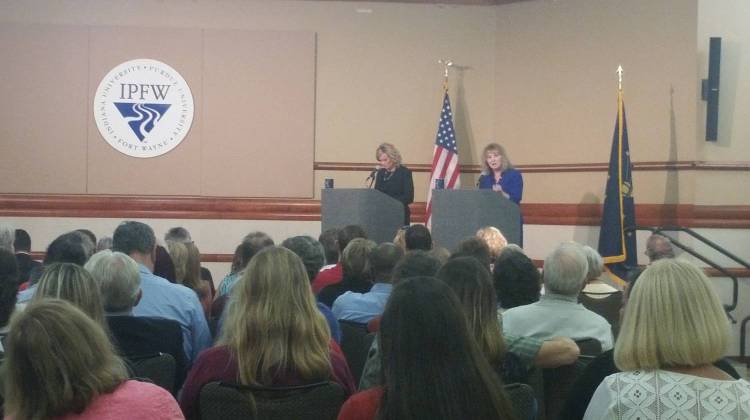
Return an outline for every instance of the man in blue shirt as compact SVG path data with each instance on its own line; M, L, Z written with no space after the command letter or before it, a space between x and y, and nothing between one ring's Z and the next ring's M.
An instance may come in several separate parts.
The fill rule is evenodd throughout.
M193 361L202 350L210 346L212 341L207 322L197 295L193 290L181 285L171 283L167 280L153 274L156 244L154 232L148 225L134 221L125 221L118 226L113 235L113 250L121 252L128 255L137 262L141 279L142 299L133 309L133 315L140 316L160 317L177 321L181 326L183 338L183 346L188 360Z
M346 292L337 298L334 302L332 309L337 319L362 323L366 323L383 313L384 308L392 289L391 279L394 267L404 253L401 249L392 243L381 243L370 255L370 264L375 282L370 291L365 293Z

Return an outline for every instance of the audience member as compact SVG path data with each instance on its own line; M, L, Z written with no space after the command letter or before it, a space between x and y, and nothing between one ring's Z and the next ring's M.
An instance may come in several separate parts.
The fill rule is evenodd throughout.
M138 265L133 259L123 253L104 250L94 255L85 266L99 286L107 322L114 342L121 355L131 360L160 353L168 353L174 357L176 364L175 383L178 389L184 379L187 368L181 326L177 321L155 317L133 317L133 308L141 298L142 294L140 287L141 280Z
M12 252L4 248L0 248L0 354L4 351L3 346L3 341L8 332L8 325L10 318L16 307L17 297L19 271L16 259Z
M470 332L475 338L482 352L490 364L501 376L505 383L513 383L525 381L528 372L520 359L512 353L507 352L496 310L496 295L489 273L484 266L475 259L470 257L459 257L450 260L441 267L436 276L440 280L444 281L456 294L467 318Z
M155 257L153 275L164 278L172 283L177 283L176 269L173 261L167 249L161 245L157 245Z
M282 242L282 246L292 251L303 261L309 281L311 282L320 270L323 265L324 259L324 253L322 245L312 237L308 236L297 236L289 238ZM318 309L325 317L331 332L331 336L337 343L341 343L342 335L341 328L336 318L330 308L324 304L316 301L316 305Z
M85 251L86 251L87 259L91 257L94 253L96 249L97 239L95 235L91 230L85 229L77 229L74 231L83 236L83 243Z
M169 240L171 241L166 241L167 249L174 266L175 276L175 282L179 284L183 284L187 272L188 256L188 251L186 245L186 243L177 241Z
M294 236L283 241L281 245L295 253L302 261L305 267L308 278L311 282L323 266L325 262L324 248L320 243L310 236Z
M306 384L328 379L338 382L350 393L354 390L353 380L345 359L338 345L332 340L324 319L315 306L315 302L303 264L294 253L284 247L269 247L256 255L251 261L233 293L226 324L223 329L217 346L202 353L195 363L188 376L180 398L181 407L187 418L197 418L199 393L203 385L212 381L222 381L261 386L277 386Z
M453 252L452 257L463 257L468 256L476 259L489 270L491 269L492 261L490 250L485 241L475 236L466 238L461 241Z
M127 379L127 371L122 360L116 356L106 334L100 326L72 304L58 299L45 299L30 305L11 321L11 330L6 340L7 351L4 363L5 412L8 418L19 419L36 419L59 418L85 420L109 419L114 420L139 419L170 420L183 418L176 402L168 392L153 384Z
M254 231L245 236L242 242L236 249L230 274L225 277L220 284L218 291L219 296L228 295L235 283L241 278L243 271L254 255L264 248L275 245L273 239L264 232Z
M339 252L339 261L334 267L320 271L313 281L312 286L313 293L317 295L323 288L329 285L335 284L341 281L343 277L343 270L342 266L343 252L351 240L358 238L367 239L367 234L361 226L357 225L348 225L338 231L337 237L337 241Z
M200 251L193 242L185 243L187 252L186 269L182 284L191 289L196 293L203 308L205 314L207 318L210 314L211 304L213 297L211 287L208 281L203 280L201 276Z
M546 292L538 302L506 310L503 314L503 327L507 334L531 336L544 339L557 335L565 336L575 339L595 338L601 342L603 351L613 347L613 338L610 324L601 316L585 308L577 302L585 280L588 269L586 257L580 245L570 242L561 244L545 259L543 277Z
M168 230L164 238L165 242L171 241L184 243L193 242L190 234L188 230L183 227L173 227Z
M325 256L325 263L322 269L332 268L339 261L339 251L337 241L337 237L339 229L335 228L331 228L322 232L319 236L318 240L323 247Z
M71 263L54 263L45 267L43 274L39 281L37 289L31 301L32 303L49 298L62 299L72 303L92 319L101 325L103 329L107 330L99 287L89 272L79 265Z
M408 227L405 232L404 237L405 246L407 251L420 250L427 251L431 250L433 246L430 232L423 224L416 224Z
M403 251L392 243L381 243L371 253L369 257L374 283L370 291L363 293L348 291L339 296L333 303L333 312L337 319L361 323L366 323L375 317L381 315L392 289L391 281L394 267L403 255Z
M399 228L393 240L393 242L396 246L400 248L405 252L406 252L405 237L406 230L408 226L407 227L403 227Z
M605 298L611 293L617 292L619 290L606 283L601 279L604 272L604 266L603 259L598 251L587 245L582 247L587 259L588 265L588 269L585 286L582 291L582 293L586 293L588 297L595 298Z
M429 252L429 254L436 258L442 264L448 261L451 256L451 252L446 248L438 246L434 246Z
M384 385L354 395L342 406L338 420L361 419L510 419L515 417L500 380L494 373L467 328L467 320L455 295L447 285L433 278L419 277L406 280L395 287L384 313L379 337Z
M370 291L372 284L372 277L370 261L370 255L377 245L372 241L360 238L352 239L343 251L341 260L343 272L342 281L325 287L319 293L317 297L319 301L326 305L330 308L338 297L347 291L351 291L359 293L364 293Z
M532 260L526 256L522 249L515 245L507 245L499 255L494 265L493 274L494 285L497 295L500 312L519 306L530 304L539 301L541 288L540 275Z
M594 393L607 376L621 372L616 366L614 360L614 348L602 353L590 362L578 376L569 392L564 406L560 414L559 418L569 420L580 420L582 419ZM628 282L625 286L623 292L623 299L621 313L627 305L630 292L635 285L642 271L633 271L629 277ZM714 362L714 365L736 379L741 377L734 368L726 360L722 359Z
M41 268L41 263L33 259L31 255L31 238L27 231L23 229L16 229L13 245L15 252L15 257L17 261L19 270L19 284L29 281L31 271L35 268Z
M608 376L596 389L583 419L622 418L654 418L654 413L665 413L674 418L750 418L750 383L742 379L735 379L712 364L724 356L730 341L730 325L723 307L711 283L702 271L689 262L672 259L666 259L654 263L645 270L632 290L623 318L622 327L614 353L615 364L622 372Z
M503 248L508 245L507 240L498 228L491 226L487 226L477 230L476 236L480 239L485 242L490 252L491 264L494 264Z
M110 249L111 251L112 245L112 238L109 236L105 236L101 238L100 238L96 245L96 252L103 251L101 250Z
M659 234L652 234L647 241L645 255L649 258L649 262L652 263L660 259L675 258L674 250L668 238Z
M13 244L15 235L14 232L15 230L8 224L4 222L0 222L0 249L5 249L11 252L14 252Z
M85 247L85 235L73 231L61 235L51 242L47 248L43 262L45 266L56 262L68 262L83 266L88 259L87 249Z
M399 282L404 279L412 277L430 277L434 276L442 265L439 259L435 257L428 252L422 251L412 251L406 253L397 263L393 270L392 281L394 286Z
M185 353L189 360L194 360L200 352L211 344L211 337L205 316L201 305L195 292L188 288L178 284L173 284L166 280L153 274L155 247L156 238L153 231L148 225L134 221L125 221L118 226L114 233L113 240L113 250L126 254L138 263L139 272L141 279L142 298L132 311L135 316L150 316L166 318L179 322L182 328Z
M83 266L88 258L84 245L84 238L83 234L73 231L61 235L51 242L47 248L43 264L45 266L58 262L67 262ZM30 275L30 286L18 293L18 303L27 303L33 296L37 286L38 277L35 275L41 276L42 270L35 271L33 270Z

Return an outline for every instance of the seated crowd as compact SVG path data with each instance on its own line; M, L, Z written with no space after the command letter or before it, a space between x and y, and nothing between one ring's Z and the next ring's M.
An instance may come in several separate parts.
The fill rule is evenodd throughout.
M322 383L333 387L340 397L335 406L339 419L489 419L750 418L750 386L723 360L729 341L729 324L720 301L701 269L674 257L665 238L650 238L647 253L654 263L633 273L623 292L604 274L602 258L593 248L572 242L561 243L547 256L541 273L521 247L508 243L498 229L486 226L451 252L434 244L428 229L418 224L400 230L392 242L375 244L359 225L327 230L318 237L294 236L277 243L264 232L250 232L236 248L230 272L214 287L211 273L201 266L199 249L186 228L171 228L159 241L151 227L141 222L124 221L110 235L99 240L85 228L62 234L48 245L41 263L32 258L30 234L0 223L0 389L5 417L13 419L183 419L205 419L207 384L224 383L246 391L246 399L266 398L269 392L293 390L299 396ZM575 366L579 367L560 412L545 413L545 394L537 392L545 371ZM614 293L623 295L623 322L586 305L580 295L608 296ZM529 384L531 404L522 404L512 384ZM144 362L159 360L159 371L146 370ZM594 341L598 350L592 354L582 343ZM316 418L314 400L305 418Z

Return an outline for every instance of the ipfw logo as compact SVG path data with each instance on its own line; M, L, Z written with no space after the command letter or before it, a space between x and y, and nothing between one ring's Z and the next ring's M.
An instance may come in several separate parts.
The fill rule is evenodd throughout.
M192 123L194 111L193 97L189 87L180 74L170 66L157 60L145 59L137 59L122 63L111 70L101 81L94 97L94 116L98 129L105 140L116 150L133 157L146 158L158 156L168 152L180 144L189 131Z

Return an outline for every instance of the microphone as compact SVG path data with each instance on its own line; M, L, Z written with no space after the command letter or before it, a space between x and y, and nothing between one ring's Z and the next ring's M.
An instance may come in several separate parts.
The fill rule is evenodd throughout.
M367 176L367 180L373 179L376 175L377 171L378 171L381 169L380 165L377 165L370 173L368 177Z
M377 165L370 173L365 182L367 183L369 180L369 184L368 188L372 188L373 183L374 183L377 172L381 169L380 165Z

